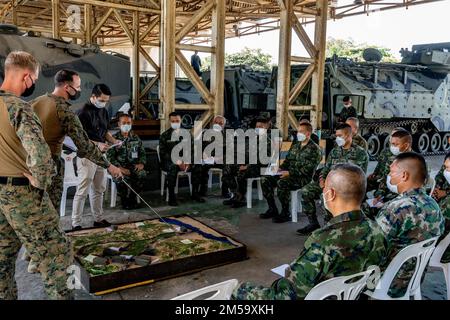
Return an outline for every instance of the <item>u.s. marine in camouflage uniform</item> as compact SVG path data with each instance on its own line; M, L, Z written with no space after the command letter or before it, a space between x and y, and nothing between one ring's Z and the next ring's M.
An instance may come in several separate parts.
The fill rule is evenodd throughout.
M436 183L435 188L433 192L433 197L438 203L442 214L445 220L445 230L443 236L444 238L450 231L450 168L450 153L445 156L444 164L438 173L435 178ZM447 248L443 255L441 261L445 263L450 263L450 248Z
M52 183L48 190L49 195L55 208L58 209L60 205L63 188L64 174L64 162L61 156L63 142L65 136L71 137L77 149L77 156L81 158L85 158L102 167L107 168L112 172L116 172L118 169L111 165L105 158L98 148L89 139L77 115L71 109L71 103L67 100L77 98L80 94L81 80L76 72L67 70L60 70L55 76L55 88L53 93L48 93L35 99L31 102L32 108L39 118L42 124L44 137L49 145L57 171L57 175L53 178Z
M366 151L360 147L352 143L351 127L345 123L337 127L336 132L337 140L342 138L341 147L337 146L331 150L324 167L320 173L319 179L315 179L301 189L302 199L302 205L303 211L308 218L309 224L305 227L296 231L301 235L307 235L314 230L320 227L317 218L315 201L318 200L322 192L323 182L325 180L333 165L344 163L349 163L357 165L359 167L365 172L367 171L368 163L368 155Z
M312 128L310 124L304 123L299 125L297 136L303 141L293 143L284 161L280 166L280 169L287 172L281 176L264 176L261 183L264 196L266 198L269 207L267 212L259 216L262 218L273 218L273 222L282 222L289 221L290 217L289 207L290 201L290 191L300 189L311 181L315 171L321 159L321 151L318 145L311 140ZM274 195L274 190L277 186L278 197L282 206L281 214L278 214L278 210L276 206Z
M344 165L352 170L340 169L332 172L336 179L332 182L327 181L329 187L335 188L335 196L332 202L336 203L331 210L334 216L325 226L318 230L314 231L305 243L304 248L297 259L290 264L286 271L285 277L278 279L268 288L257 286L251 283L243 283L233 292L233 298L243 300L289 300L304 299L310 290L319 283L334 277L349 275L364 271L370 267L382 265L386 257L386 244L383 232L376 223L370 220L358 209L364 194L365 178L363 171L354 166ZM348 211L342 208L342 204L349 207Z
M396 198L385 204L378 214L376 220L385 234L388 242L388 263L404 248L409 245L442 235L445 223L438 204L425 191L423 186L427 176L426 163L422 156L411 152L407 152L399 155L391 166L390 174L391 176L391 184L397 185L399 194ZM408 283L412 276L415 267L414 263L408 262L402 267L392 283L389 293L390 297L399 297L405 294ZM408 175L404 174L406 171Z
M67 269L73 262L73 254L70 243L59 226L59 216L52 203L46 190L51 184L52 178L56 173L50 150L42 134L42 128L38 117L34 113L29 104L16 96L22 94L27 95L31 93L38 75L38 64L32 56L24 52L11 52L5 62L5 78L0 91L0 251L0 299L17 299L17 292L14 276L15 265L20 246L24 245L26 249L34 260L40 262L40 269L46 293L52 299L66 299L71 297L67 284L68 277ZM29 182L23 175L29 175Z
M145 170L146 158L145 149L141 140L131 129L132 123L131 117L127 114L123 114L119 116L119 123L120 131L112 136L117 140L123 141L123 144L109 149L107 153L108 160L114 165L122 169L124 177L123 178L138 194L143 190L145 179L147 175ZM122 206L126 209L134 209L137 205L136 196L121 179L115 179L118 192L121 198Z

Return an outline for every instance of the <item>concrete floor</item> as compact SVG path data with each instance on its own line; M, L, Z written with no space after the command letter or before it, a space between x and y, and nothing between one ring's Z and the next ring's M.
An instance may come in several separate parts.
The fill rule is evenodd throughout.
M110 300L122 299L126 300L147 299L169 299L202 287L230 279L235 278L241 281L252 281L264 285L269 285L278 277L269 270L279 265L290 262L297 257L302 248L306 238L297 236L295 231L306 223L306 218L300 214L298 223L275 224L270 221L259 219L258 214L266 210L266 201L257 201L254 193L253 209L233 209L223 206L219 190L215 189L208 195L207 204L196 204L187 199L187 190L180 189L179 203L184 205L177 208L168 207L158 193L146 193L144 198L163 215L182 214L189 214L210 226L226 234L247 245L249 259L244 261L206 270L199 272L162 281L150 285L138 287L99 297L99 299ZM46 299L41 280L39 274L27 274L27 261L18 259L16 267L16 278L19 291L19 299ZM422 288L424 299L445 300L446 296L445 281L443 274L437 270L428 270ZM108 220L115 223L121 223L154 217L146 207L131 212L118 209L112 209L105 203L106 210L105 214ZM432 176L439 170L443 160L443 156L427 157ZM86 205L85 216L85 227L91 226L92 218ZM70 216L61 218L61 224L64 229L70 229ZM372 161L369 165L369 173L373 171L376 163ZM71 202L67 207L67 214L71 212Z

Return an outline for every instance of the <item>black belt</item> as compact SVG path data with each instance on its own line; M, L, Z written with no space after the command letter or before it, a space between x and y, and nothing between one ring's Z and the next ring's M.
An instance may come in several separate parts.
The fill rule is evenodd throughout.
M6 185L7 183L8 185L8 178L11 182L11 185L16 186L26 186L30 184L28 178L22 178L12 177L14 178L8 177L0 177L0 184Z

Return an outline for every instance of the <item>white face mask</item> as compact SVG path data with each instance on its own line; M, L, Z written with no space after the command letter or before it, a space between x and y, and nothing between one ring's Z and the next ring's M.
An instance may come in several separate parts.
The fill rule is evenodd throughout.
M332 190L328 190L327 192L323 193L322 193L321 197L322 195L322 199L325 209L329 211L330 211L328 204L329 200L326 200L325 198L325 194L326 194Z
M343 147L345 145L346 141L344 138L340 137L336 137L336 143L339 147Z
M450 182L450 172L446 170L444 170L444 176L446 179L449 184Z
M266 133L266 129L264 128L256 128L255 131L258 136L261 136L265 134Z
M97 108L102 109L100 108L105 108L107 103L105 102L99 102L97 99L94 104Z
M391 145L390 148L391 153L396 156L400 154L400 150L399 147L396 147Z
M181 123L171 123L171 127L173 130L177 130L180 129L181 125Z
M131 131L132 125L128 124L126 124L121 126L120 127L121 131L127 133Z
M391 175L388 175L386 181L387 186L390 191L397 194L399 193L398 190L398 184L396 185L391 184Z
M221 132L222 130L222 126L218 124L213 124L213 130L217 132Z
M300 142L304 142L306 139L307 138L305 134L301 133L298 133L297 136L297 140Z

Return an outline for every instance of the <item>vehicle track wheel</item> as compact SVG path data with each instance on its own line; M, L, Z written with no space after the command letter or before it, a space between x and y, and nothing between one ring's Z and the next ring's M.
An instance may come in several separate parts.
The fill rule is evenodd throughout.
M448 141L450 137L450 133L445 133L442 138L442 150L445 151L449 151L450 149L450 145L449 141Z
M367 138L368 148L368 152L369 156L373 157L377 156L380 150L381 144L378 136L374 134L372 134Z
M426 133L420 133L422 134L415 135L414 138L413 143L416 150L420 153L426 153L430 145L430 139Z
M441 147L442 141L441 142L441 137L439 133L435 133L431 135L430 142L430 147L432 152L434 152L434 153L439 151Z

